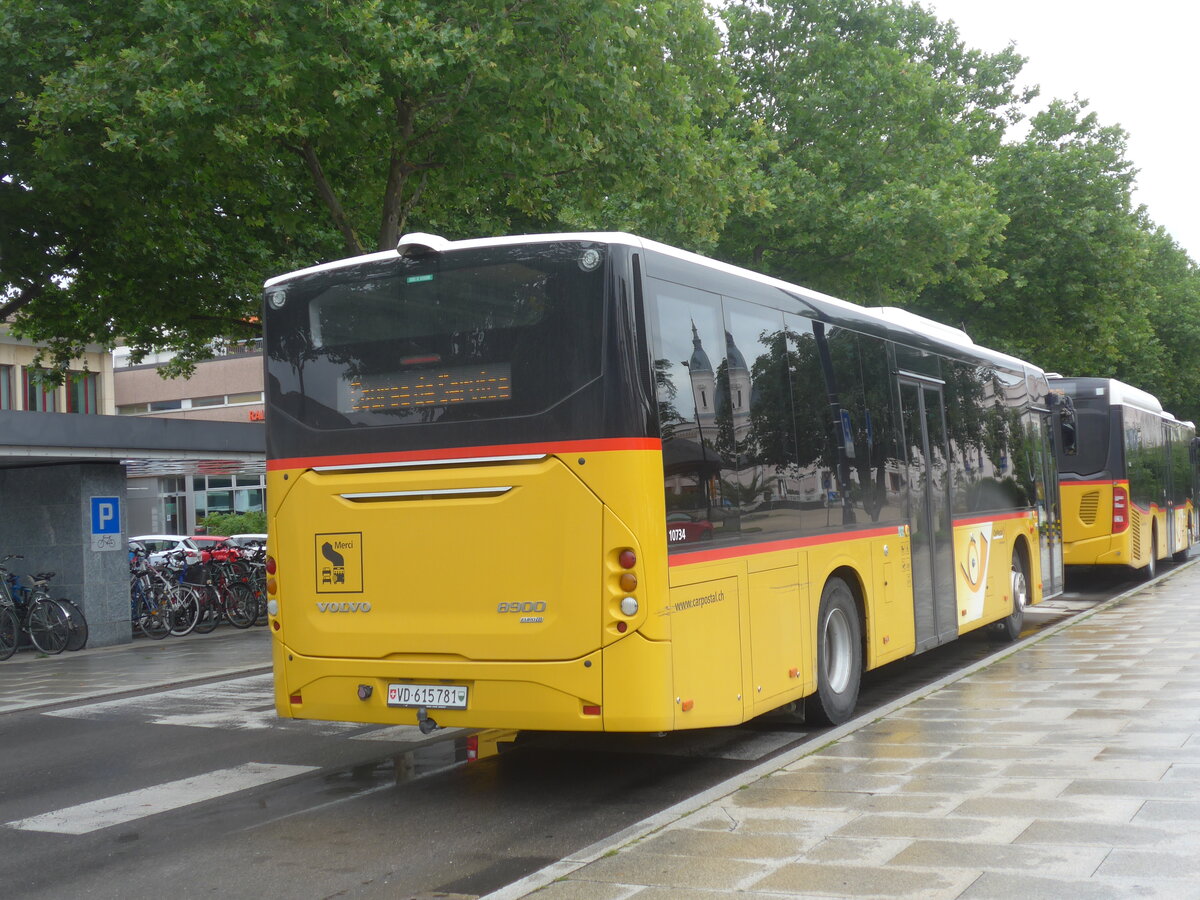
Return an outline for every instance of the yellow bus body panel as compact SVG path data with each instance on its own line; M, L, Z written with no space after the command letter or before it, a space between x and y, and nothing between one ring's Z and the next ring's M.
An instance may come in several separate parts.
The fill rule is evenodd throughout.
M954 528L955 550L955 576L959 629L960 635L1006 617L1012 612L1012 559L1022 543L1029 570L1027 574L1028 601L1031 606L1043 601L1041 566L1036 515L1031 513L958 523Z

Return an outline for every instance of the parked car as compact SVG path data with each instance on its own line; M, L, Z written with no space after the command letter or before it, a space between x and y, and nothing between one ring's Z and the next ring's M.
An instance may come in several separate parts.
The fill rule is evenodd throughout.
M714 528L712 522L706 519L695 519L690 515L681 511L667 515L668 544L708 540L712 539Z
M130 537L129 542L131 546L135 544L139 545L146 551L149 561L156 566L168 560L171 554L178 552L185 553L188 566L199 564L203 557L200 549L193 539L182 535L149 534Z

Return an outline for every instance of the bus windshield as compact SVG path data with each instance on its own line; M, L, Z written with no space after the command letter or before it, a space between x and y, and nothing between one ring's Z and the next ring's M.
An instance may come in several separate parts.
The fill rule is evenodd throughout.
M532 415L554 406L601 375L605 255L603 246L564 242L376 260L303 274L267 289L267 310L272 319L268 349L269 387L274 408L315 429L423 424Z
M1109 448L1111 428L1110 419L1110 404L1107 396L1095 396L1079 390L1074 382L1058 382L1057 387L1072 397L1076 415L1076 440L1077 452L1072 455L1058 454L1058 465L1061 472L1083 476L1099 475L1110 470Z

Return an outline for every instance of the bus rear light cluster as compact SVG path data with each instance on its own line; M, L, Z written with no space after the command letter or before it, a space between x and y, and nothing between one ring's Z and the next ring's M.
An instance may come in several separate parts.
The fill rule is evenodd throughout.
M631 623L625 620L638 616L640 609L640 603L635 593L639 585L639 577L635 568L637 564L637 553L631 548L627 547L619 550L608 557L609 579L609 615L616 621L611 621L610 626L618 634L624 635L629 631Z
M269 595L275 595L278 591L278 587L277 582L274 576L277 570L277 565L273 556L267 555L265 563L265 568L268 575L266 582L266 590Z
M1113 534L1124 532L1129 527L1128 506L1128 492L1126 488L1121 486L1114 486L1113 490L1112 513L1112 525L1111 530Z

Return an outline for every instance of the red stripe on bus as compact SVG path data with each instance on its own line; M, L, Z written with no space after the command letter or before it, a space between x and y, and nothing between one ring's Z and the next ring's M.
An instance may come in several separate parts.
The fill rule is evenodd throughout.
M519 444L445 448L416 451L400 451L376 453L271 459L267 461L267 469L273 471L292 469L335 466L348 466L458 459L532 455L539 454L551 455L639 450L661 450L661 440L649 438L616 438L531 444Z
M1119 480L1064 480L1060 482L1060 486L1114 486L1127 485L1128 481L1124 479Z
M673 567L681 565L723 560L764 554L777 551L802 548L860 538L864 539L898 535L899 526L893 527L841 532L835 534L760 543L720 549L676 553L669 558L669 566Z
M954 518L953 523L955 527L962 526L970 526L989 523L1022 519L1029 517L1032 513L1028 510L988 516Z

